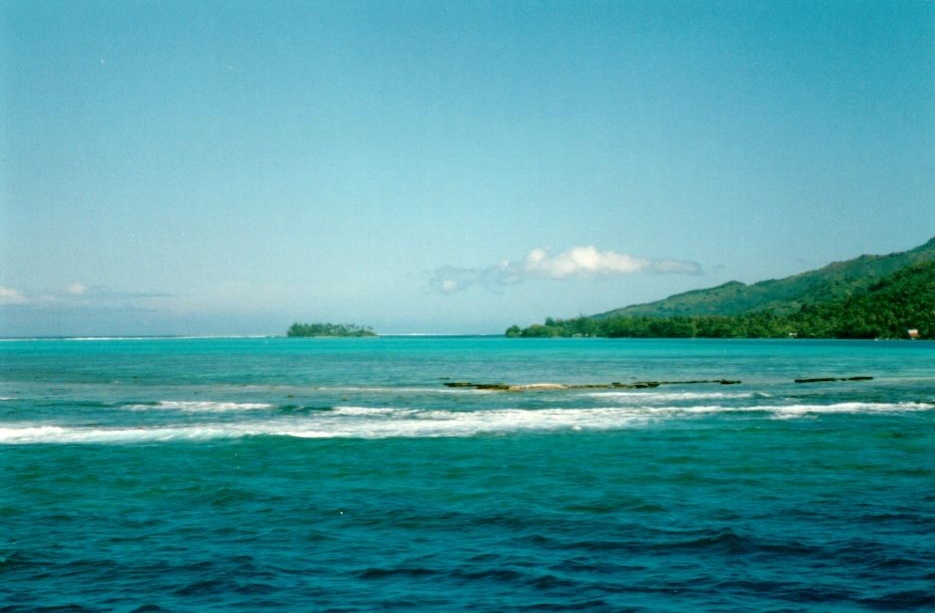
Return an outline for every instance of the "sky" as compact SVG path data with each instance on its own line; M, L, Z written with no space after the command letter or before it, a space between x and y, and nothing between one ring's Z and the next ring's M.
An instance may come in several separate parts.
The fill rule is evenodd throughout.
M597 1L212 1L0 0L0 336L282 334L292 322L357 323L384 333L501 333L510 325L596 313L736 280L748 283L794 274L856 256L909 250L935 236L935 1L875 1Z

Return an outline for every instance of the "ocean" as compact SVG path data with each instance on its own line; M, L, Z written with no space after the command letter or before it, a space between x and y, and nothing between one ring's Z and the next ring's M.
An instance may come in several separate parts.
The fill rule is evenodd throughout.
M815 611L932 610L935 605L935 343L902 341L513 339L486 337L383 337L371 339L45 339L0 341L0 611L493 611ZM484 390L486 384L528 385L563 384L552 389Z

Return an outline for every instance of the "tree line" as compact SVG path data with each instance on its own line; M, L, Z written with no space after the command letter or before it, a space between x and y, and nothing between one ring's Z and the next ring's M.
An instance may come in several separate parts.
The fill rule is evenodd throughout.
M372 337L377 335L370 326L361 326L354 324L310 323L300 323L296 322L287 331L287 337L317 337L321 336L338 337Z

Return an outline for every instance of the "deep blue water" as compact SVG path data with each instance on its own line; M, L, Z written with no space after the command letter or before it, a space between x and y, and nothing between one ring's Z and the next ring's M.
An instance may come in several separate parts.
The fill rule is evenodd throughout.
M935 591L935 344L921 342L716 341L456 338L383 338L375 339L197 339L33 340L0 342L0 611L737 611L932 610ZM586 384L670 381L655 388L486 391L444 386L455 381ZM852 378L872 380L795 383L795 378ZM740 380L738 385L687 382L719 379Z

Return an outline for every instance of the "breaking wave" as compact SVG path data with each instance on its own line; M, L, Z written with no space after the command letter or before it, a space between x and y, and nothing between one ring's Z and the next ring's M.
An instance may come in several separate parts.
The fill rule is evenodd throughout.
M381 438L461 437L523 433L598 431L633 428L720 415L748 415L753 418L784 419L840 414L886 414L933 410L935 404L921 402L887 403L847 402L827 405L807 404L744 406L700 405L695 406L566 408L528 409L516 408L470 410L424 409L393 407L342 406L303 415L229 423L170 424L132 427L120 426L109 427L28 422L0 424L0 444L124 444L181 441L195 441L258 436L276 436L300 438ZM155 406L174 410L218 412L266 410L274 406L264 403L166 402Z
M160 410L190 412L224 412L251 411L275 408L276 405L268 403L250 403L203 401L175 401L167 400L149 404L144 403L125 406L126 410L151 410L156 409Z

